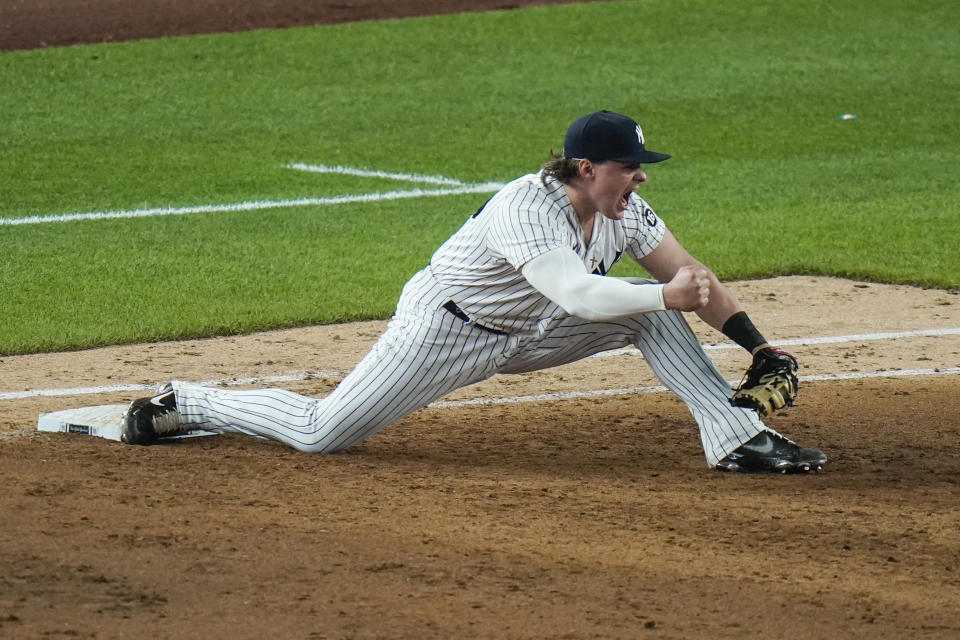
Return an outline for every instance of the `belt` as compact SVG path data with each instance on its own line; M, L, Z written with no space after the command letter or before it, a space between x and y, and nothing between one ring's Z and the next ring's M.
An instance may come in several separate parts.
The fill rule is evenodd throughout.
M451 300L442 305L442 308L461 320L465 323L469 323L471 318L461 310L456 303ZM506 332L473 323L473 326L481 330L498 335L508 335Z

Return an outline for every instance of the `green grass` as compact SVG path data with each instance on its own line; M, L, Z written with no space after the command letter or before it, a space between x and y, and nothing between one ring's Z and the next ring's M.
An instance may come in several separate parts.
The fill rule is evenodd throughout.
M575 116L600 107L621 110L641 120L650 147L674 154L669 162L651 168L642 193L688 248L727 279L797 273L831 275L950 288L960 287L958 161L960 82L958 75L960 7L950 0L926 0L910 7L894 1L643 0L49 49L0 54L0 219L49 214L326 196L409 187L387 180L312 174L283 168L294 161L445 175L469 181L506 180L536 168ZM79 348L103 344L242 332L271 327L388 316L405 279L428 260L431 251L487 197L480 194L359 204L0 227L0 354ZM638 273L638 268L623 264L616 273Z

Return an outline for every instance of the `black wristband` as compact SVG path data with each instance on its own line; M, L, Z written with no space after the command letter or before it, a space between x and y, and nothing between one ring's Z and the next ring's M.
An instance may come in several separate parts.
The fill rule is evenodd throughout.
M765 339L759 332L748 317L746 312L742 311L734 314L726 320L722 328L722 333L751 353L757 348L766 343Z

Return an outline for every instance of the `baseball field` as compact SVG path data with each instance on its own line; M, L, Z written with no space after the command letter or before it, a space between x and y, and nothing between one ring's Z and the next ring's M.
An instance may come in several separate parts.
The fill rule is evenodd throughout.
M960 638L960 222L957 5L943 0L904 6L891 0L528 2L399 0L206 2L109 0L25 1L0 6L0 477L0 638L740 638L745 637ZM730 283L762 331L801 360L799 403L767 420L772 427L830 457L819 475L720 474L705 467L695 423L684 406L662 390L637 351L622 350L540 373L500 377L459 391L339 455L310 456L261 439L216 435L144 448L83 435L37 432L38 415L61 409L128 402L172 378L236 387L278 386L316 397L328 393L380 335L404 282L500 184L538 167L572 118L599 107L620 110L643 122L649 146L675 156L652 169L641 193L687 247ZM736 383L748 363L744 352L690 315L691 324L726 377Z

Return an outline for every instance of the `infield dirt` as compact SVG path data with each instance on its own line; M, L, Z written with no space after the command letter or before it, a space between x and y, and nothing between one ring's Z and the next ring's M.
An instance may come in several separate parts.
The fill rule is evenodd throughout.
M960 365L960 334L926 331L960 328L960 296L944 291L798 276L732 284L760 327L775 339L855 335L837 342L809 340L790 347L803 364L800 403L768 422L797 441L824 449L831 458L822 473L808 476L730 475L706 470L694 422L685 408L668 393L648 393L427 408L341 455L311 456L256 438L217 435L142 449L89 437L34 432L39 412L132 400L134 392L0 399L0 637L175 638L740 638L745 637L960 638L960 403L957 374L943 371ZM282 385L308 395L324 395L377 338L383 321L288 330L228 338L125 346L78 352L0 358L0 391L101 387L116 384L271 376L306 370L320 373ZM456 393L448 400L487 399L655 385L641 357L624 353L525 376L499 377ZM120 37L93 27L121 21L133 36L159 35L136 3L114 0L55 2L32 0L4 6L34 18L33 40L23 46ZM503 6L497 3L359 2L255 2L245 10L297 23L298 7L354 18L391 7L420 12ZM168 1L173 16L210 9L217 29L284 24L224 23L224 5ZM714 349L711 355L728 378L737 379L748 362L738 349ZM692 324L706 344L721 337L695 320ZM882 339L864 334L915 331L925 334Z

